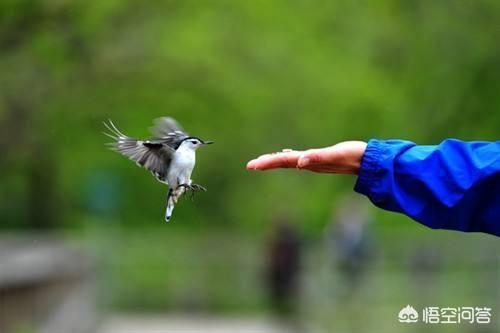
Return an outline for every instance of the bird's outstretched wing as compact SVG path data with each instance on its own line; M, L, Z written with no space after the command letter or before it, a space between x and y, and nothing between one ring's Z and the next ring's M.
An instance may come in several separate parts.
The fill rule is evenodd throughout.
M103 133L116 141L108 144L112 150L116 151L127 157L131 160L136 162L140 166L145 168L150 171L161 181L166 181L166 174L175 150L162 139L144 140L139 140L129 137L118 130L111 120L103 123L111 133Z
M154 136L154 137L163 143L176 150L184 139L188 138L189 136L179 123L174 119L170 117L162 117L154 120L154 126L149 129Z
M173 132L181 132L188 135L179 123L174 119L170 117L161 117L154 120L154 126L150 129L153 135L158 138L162 138L167 136Z

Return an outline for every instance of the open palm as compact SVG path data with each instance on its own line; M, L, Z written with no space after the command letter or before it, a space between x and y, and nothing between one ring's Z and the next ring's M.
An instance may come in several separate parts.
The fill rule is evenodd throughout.
M281 152L262 155L257 158L250 161L247 165L247 170L267 170L279 168L296 168L309 170L314 172L325 173L352 174L358 174L363 155L367 145L364 141L345 141L329 147L301 151L285 149Z

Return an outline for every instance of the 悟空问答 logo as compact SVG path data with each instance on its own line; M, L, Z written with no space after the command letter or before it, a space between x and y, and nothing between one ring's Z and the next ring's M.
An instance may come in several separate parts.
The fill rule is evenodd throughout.
M399 322L406 323L414 323L418 321L418 317L419 317L418 313L412 306L408 305L402 309L401 310L398 315L398 318Z

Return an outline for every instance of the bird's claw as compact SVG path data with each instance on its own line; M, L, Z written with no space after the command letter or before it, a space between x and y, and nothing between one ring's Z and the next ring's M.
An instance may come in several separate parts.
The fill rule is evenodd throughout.
M198 184L192 184L191 186L191 190L194 191L200 191L207 192L207 189L204 187Z
M206 192L207 190L206 188L198 184L191 184L193 185L185 184L181 184L177 187L180 188L184 188L186 191L190 191L190 197L191 201L194 201L194 197L196 192L200 192L201 191Z
M206 192L207 190L206 188L198 184L194 184L190 185L186 184L182 184L178 185L178 188L183 188L187 191L197 192L201 191Z

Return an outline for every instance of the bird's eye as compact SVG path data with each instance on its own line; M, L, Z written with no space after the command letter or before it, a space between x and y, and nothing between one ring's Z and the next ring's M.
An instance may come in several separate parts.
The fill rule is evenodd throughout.
M193 144L197 144L197 141L193 140L190 142Z

